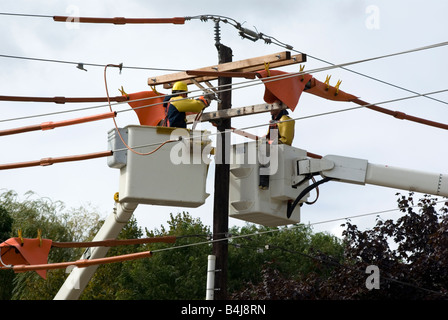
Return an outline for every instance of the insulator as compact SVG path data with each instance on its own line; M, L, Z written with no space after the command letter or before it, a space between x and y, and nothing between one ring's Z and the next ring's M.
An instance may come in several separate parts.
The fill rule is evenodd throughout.
M219 45L220 43L221 37L219 20L215 20L215 24L214 28L215 32L215 45Z

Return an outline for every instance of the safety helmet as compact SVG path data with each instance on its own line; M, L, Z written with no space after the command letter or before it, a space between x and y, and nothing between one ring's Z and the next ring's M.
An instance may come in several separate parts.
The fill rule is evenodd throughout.
M187 85L186 83L182 81L177 81L179 82L175 82L172 88L173 93L174 92L183 91L188 91Z

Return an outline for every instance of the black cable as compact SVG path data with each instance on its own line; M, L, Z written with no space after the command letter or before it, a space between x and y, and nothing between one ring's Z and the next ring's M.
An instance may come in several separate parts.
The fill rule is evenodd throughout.
M105 64L83 63L71 61L58 60L54 59L49 59L29 57L18 56L14 55L10 55L0 54L0 57L5 58L9 58L27 60L37 61L44 62L48 62L66 64L70 64L78 66L81 65L85 66L100 67L104 68L106 66ZM129 66L123 65L122 68L125 69L133 69L144 70L159 71L180 72L187 71L185 70L176 69L162 68L141 67L137 66Z
M330 177L326 177L321 180L312 184L304 189L298 196L294 201L293 203L289 202L288 201L287 210L287 218L290 218L294 209L299 202L308 192L322 184L331 180L333 180L334 179Z
M11 16L31 17L48 18L53 18L53 16L47 15L30 14L14 13L9 13L1 12L0 15Z

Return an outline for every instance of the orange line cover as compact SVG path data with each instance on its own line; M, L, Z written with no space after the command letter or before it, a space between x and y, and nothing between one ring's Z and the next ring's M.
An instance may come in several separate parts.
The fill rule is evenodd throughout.
M0 165L0 170L12 169L19 168L35 166L44 166L51 165L55 163L67 162L72 161L78 161L110 156L114 153L111 151L102 151L104 152L99 152L81 155L68 156L64 157L52 158L44 158L40 160L31 161L18 163L6 164Z
M54 16L52 20L59 22L69 22L92 23L112 23L117 25L130 24L143 24L152 23L157 24L162 23L162 24L166 23L171 24L184 24L186 19L182 17L168 18L130 18L120 17L106 18L84 17L62 16Z
M111 263L120 262L138 259L142 258L151 257L153 252L148 251L142 252L110 257L95 259L89 259L91 260L84 259L71 262L55 263L47 264L25 265L17 265L12 267L15 272L19 272L34 271L39 272L47 270L66 268L70 266L75 266L81 268L88 267L94 265Z
M78 124L95 121L116 117L116 112L107 112L107 113L90 116L83 117L79 118L54 122L45 122L38 125L34 125L16 128L3 130L0 131L0 136L15 134L33 131L42 130L48 130L60 127Z

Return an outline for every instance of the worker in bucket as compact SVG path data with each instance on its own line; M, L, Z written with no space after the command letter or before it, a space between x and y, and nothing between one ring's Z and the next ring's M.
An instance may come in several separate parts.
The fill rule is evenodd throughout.
M172 94L166 97L163 104L166 111L165 126L171 127L186 128L186 113L197 113L201 112L204 108L208 107L210 103L210 98L207 96L202 96L197 99L187 99L188 91L187 84L182 81L177 81L173 86L172 90Z
M292 145L294 134L295 122L289 117L286 109L281 110L271 110L271 119L266 139L269 145L276 144L281 144ZM261 159L260 165L259 186L260 189L265 190L269 188L269 175L264 173L270 165L270 163ZM266 153L265 157L269 158L270 148L266 148ZM264 157L261 154L260 157Z
M271 130L278 129L277 139L276 143L281 144L292 145L294 137L294 133L295 123L288 115L288 111L285 109L281 110L271 110L271 119L268 132L266 138L272 144L271 135Z

